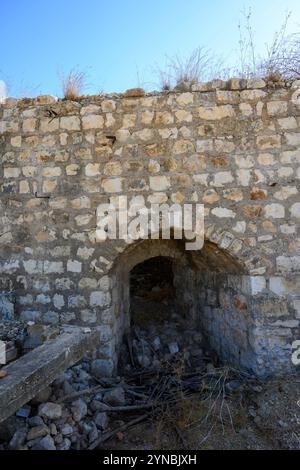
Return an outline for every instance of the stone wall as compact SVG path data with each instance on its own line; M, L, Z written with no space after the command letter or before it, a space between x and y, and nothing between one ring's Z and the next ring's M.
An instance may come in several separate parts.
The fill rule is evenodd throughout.
M198 319L214 347L224 359L263 375L291 370L291 344L299 335L300 301L300 244L299 229L300 207L299 193L300 161L300 82L268 87L263 80L232 80L226 83L221 81L194 85L190 89L144 95L139 89L120 95L82 97L74 103L45 96L34 99L8 100L0 108L0 187L0 293L13 292L15 299L15 317L47 323L102 325L101 333L103 366L112 370L115 366L119 342L129 322L128 274L133 265L156 254L183 259L186 267L178 283L192 316ZM170 239L168 247L158 240L127 243L121 240L98 240L96 234L96 208L101 203L114 203L117 195L127 195L131 204L199 202L205 204L205 225L206 243L201 253L188 254L179 249L177 241Z

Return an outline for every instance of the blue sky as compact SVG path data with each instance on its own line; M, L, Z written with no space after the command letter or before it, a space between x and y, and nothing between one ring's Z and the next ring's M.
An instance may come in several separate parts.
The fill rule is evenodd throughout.
M166 55L171 56L178 54L182 56L189 55L196 46L203 45L223 56L227 63L235 62L238 49L238 24L243 8L252 7L252 20L259 52L263 49L265 43L271 40L274 32L282 23L286 10L292 10L292 17L289 23L289 30L294 31L300 23L300 0L250 0L244 2L236 0L185 0L46 0L0 0L0 16L1 20L0 37L0 78L9 82L11 95L34 95L42 93L61 95L59 73L66 72L75 67L86 72L90 83L89 93L101 91L110 92L117 92L140 85L148 89L157 89L157 79L153 71L156 65L164 66Z

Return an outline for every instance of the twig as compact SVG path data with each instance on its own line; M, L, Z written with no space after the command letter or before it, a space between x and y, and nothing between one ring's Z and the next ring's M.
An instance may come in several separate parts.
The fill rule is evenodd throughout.
M101 390L101 386L97 385L97 386L89 388L76 392L66 395L56 401L59 403L73 399L81 396L95 393Z
M150 414L151 413L147 413L126 423L112 431L106 433L92 443L88 448L88 450L92 450L96 448L102 443L114 436L116 433L121 432L125 430L129 427L138 423L146 419Z

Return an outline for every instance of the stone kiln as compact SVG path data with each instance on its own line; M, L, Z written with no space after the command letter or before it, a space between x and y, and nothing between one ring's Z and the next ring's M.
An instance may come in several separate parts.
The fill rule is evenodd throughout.
M232 80L193 85L189 90L144 95L139 89L119 95L81 97L77 102L55 100L51 97L18 100L8 99L0 108L1 201L0 206L0 291L14 294L14 317L44 323L101 326L99 356L103 364L103 374L115 371L122 336L130 326L130 272L138 264L155 257L166 257L172 260L174 269L174 284L178 301L188 318L199 327L222 360L261 375L290 372L293 368L291 360L292 342L299 337L300 299L300 246L299 229L300 207L299 195L300 161L299 82L270 87L262 80ZM131 244L118 240L98 241L96 235L96 210L100 203L115 203L117 195L127 195L129 203L198 202L205 205L205 244L201 251L185 252L183 240L138 240Z

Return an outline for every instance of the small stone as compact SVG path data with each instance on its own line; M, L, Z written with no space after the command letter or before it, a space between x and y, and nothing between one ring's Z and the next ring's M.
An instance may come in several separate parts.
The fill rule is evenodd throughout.
M9 443L9 449L13 450L17 450L21 448L19 447L22 447L26 440L27 433L26 429L20 429L16 431L13 436Z
M38 412L39 416L45 417L53 420L61 418L62 414L62 409L61 405L55 403L49 402L39 406L39 410Z
M56 450L56 446L55 446L53 438L49 435L48 435L43 438L36 444L32 447L32 450L52 450Z
M171 355L176 354L179 352L179 347L177 342L172 342L168 344L168 347Z
M29 426L34 427L38 426L42 426L44 425L44 421L43 420L40 416L36 415L28 419L28 422Z
M107 413L103 412L98 412L94 418L94 421L96 425L99 429L104 430L107 428L108 424L108 417Z
M66 426L65 424L61 430L62 435L64 436L68 436L72 434L73 434L74 430L73 427L68 424L66 424Z
M80 398L72 403L71 411L72 411L73 418L76 422L80 422L87 414L87 404Z
M107 404L111 406L115 406L124 405L125 403L125 398L124 389L120 386L110 391L105 393L103 401Z
M36 426L30 429L30 430L27 435L27 439L28 441L43 437L49 434L49 429L48 427L44 425L39 425L41 426Z

